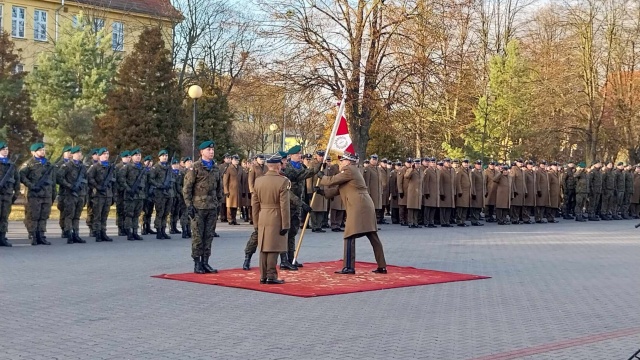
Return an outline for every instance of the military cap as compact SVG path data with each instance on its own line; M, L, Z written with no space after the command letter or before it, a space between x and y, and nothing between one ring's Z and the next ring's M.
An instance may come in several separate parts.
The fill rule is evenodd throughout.
M364 163L365 164L369 164L370 163L369 160L365 160Z
M215 148L215 142L211 140L207 140L199 144L198 148L199 150L203 150L207 148ZM227 157L227 154L225 154L225 157Z
M624 166L624 163L623 162L619 162L618 161L617 166Z
M376 160L378 159L378 155L376 154L372 154L370 157L370 159L376 159Z
M168 155L168 151L164 149L162 150L160 150L158 154L158 156Z
M232 159L239 160L240 158L238 154L235 154L231 156Z
M349 152L344 152L342 156L343 159L346 160L354 161L358 161L359 159L357 155L358 154L353 154Z
M330 161L333 159L329 156L327 156L326 159L326 161Z
M528 160L527 162L526 160L526 165L534 165L534 162L530 160Z
M446 158L442 160L443 164L445 162L451 162L451 159L450 158Z
M257 160L258 159L262 159L265 160L266 158L264 154L260 154L256 155Z
M494 161L492 161L488 164L490 165L494 165L494 166L498 164Z
M35 143L31 145L30 150L30 151L34 152L39 150L43 148L44 148L45 145L42 143Z
M468 163L471 162L467 159L465 159L461 162L464 163Z
M132 156L136 155L141 154L141 151L139 149L135 149L131 151L130 152L130 156Z
M417 164L420 164L421 162L421 158L415 158L413 162Z
M130 157L131 155L130 151L126 150L120 153L120 156L121 158Z
M282 156L281 156L277 153L272 155L271 155L266 158L266 163L274 164L279 163L282 161Z
M325 155L325 151L323 150L318 150L314 153L319 156L323 156Z
M69 152L71 150L72 146L68 145L65 145L62 150L63 154L65 152Z
M98 149L97 154L97 155L101 155L105 153L106 152L108 152L108 149L105 147Z
M586 167L586 163L585 162L581 162L576 165L579 167L584 168Z
M313 155L311 154L307 154L303 155L303 158L306 159L312 159L313 157ZM320 156L324 156L324 154L322 155L318 155Z
M482 165L482 160L476 160L475 163L477 165Z
M459 163L459 160L458 159L454 159L452 162L452 163L457 164Z
M575 164L575 161L571 160L570 160L566 163L569 164Z
M222 156L225 158L230 158L231 156L231 154L227 153L226 153Z
M8 147L7 143L5 142L0 141L0 149L3 149Z
M523 159L521 158L519 158L515 161L518 162L522 163L523 161Z
M437 165L440 166L444 166L444 161L441 161L437 162Z
M294 146L288 150L288 155L291 155L300 153L302 149L300 145L296 145Z
M503 166L502 167L503 172L505 170L509 170L510 167L508 165L505 165Z
M79 146L73 146L75 147L70 147L69 151L73 154L77 153L81 151L81 147Z
M384 158L381 160L381 162L386 164L389 163L388 159Z
M511 163L510 166L513 167L517 167L517 162L515 161Z
M410 163L414 160L410 157L409 157L407 158L406 158L405 162Z
M396 161L395 164L397 166L402 166L402 162L400 161Z
M143 161L145 162L148 161L152 161L152 156L150 155L146 155L148 156L145 156Z
M276 154L280 155L281 158L285 159L287 157L288 153L284 151L278 151L278 153Z
M542 160L538 163L541 165L547 165L547 162L544 160Z
M182 162L185 162L193 160L190 158L192 157L186 156L188 157L183 157L182 160Z
M557 166L558 164L558 163L554 161L549 164L551 166Z
M173 159L172 157L171 164L177 164L179 163L179 159L174 157Z
M99 148L93 148L92 150L91 148L90 154L93 155L97 155L97 154L99 150Z
M430 160L430 162L437 162L437 158L435 157L431 157Z

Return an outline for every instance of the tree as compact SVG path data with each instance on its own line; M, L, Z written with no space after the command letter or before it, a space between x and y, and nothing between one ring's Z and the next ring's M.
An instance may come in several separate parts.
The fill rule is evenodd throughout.
M170 51L166 48L161 31L158 27L151 27L143 30L132 52L122 63L113 82L113 89L107 99L107 113L97 121L97 127L104 143L116 149L139 148L145 153L155 154L160 149L178 150L179 146L178 135L184 123L183 101L185 97L185 92L177 87L175 74L173 70Z
M19 61L18 51L15 49L14 44L6 32L2 31L0 34L0 138L9 142L12 152L21 153L27 153L29 144L35 141L42 136L37 129L32 117L30 109L30 99L29 94L24 87L24 79L25 73L15 71Z
M92 132L88 130L93 126L95 117L102 114L106 108L104 100L111 87L111 82L120 59L118 54L111 51L111 38L105 29L95 31L92 21L81 14L76 17L76 22L64 22L60 31L64 34L56 44L52 53L42 53L36 61L37 70L28 75L27 82L30 93L35 94L32 109L34 119L47 140L59 149L66 143L84 145L92 143Z

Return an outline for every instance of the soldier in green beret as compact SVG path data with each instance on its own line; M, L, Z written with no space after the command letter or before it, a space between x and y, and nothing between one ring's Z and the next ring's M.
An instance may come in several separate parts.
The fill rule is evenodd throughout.
M154 222L154 226L156 229L156 239L172 239L166 232L167 221L175 195L175 176L172 170L167 150L161 150L158 154L158 161L151 170L148 178L150 183L154 188L154 200L156 212L156 216Z
M173 175L175 180L174 185L174 192L175 196L172 202L169 215L170 217L169 224L170 222L170 234L180 234L186 230L182 227L182 232L177 229L177 225L182 215L182 213L185 207L183 198L182 194L182 190L184 179L184 174L181 170L180 166L180 162L178 158L173 158L171 161L171 167Z
M193 164L193 169L188 170L184 178L183 195L187 210L190 218L193 231L192 244L192 256L194 263L194 272L199 274L208 273L214 273L218 271L212 268L208 262L211 255L212 240L215 232L218 209L223 197L221 174L214 160L215 146L214 141L205 141L199 145L201 158Z
M8 143L0 141L0 246L10 247L13 245L6 239L6 234L8 230L8 220L12 204L16 201L20 188L20 176L15 164L10 161Z
M68 244L87 242L79 237L79 221L84 206L88 188L87 170L82 161L83 155L79 146L71 147L70 151L72 158L61 166L59 174L59 179L62 196L58 200L63 203L64 212L60 214L64 224L63 232Z
M106 235L107 230L106 225L111 205L113 204L114 186L116 179L115 166L109 162L109 151L105 148L101 148L98 152L99 158L99 162L91 166L87 172L87 176L90 190L93 194L92 205L94 218L93 219L93 234L97 242L105 241L110 242L114 240Z
M93 201L93 195L89 188L87 195L87 200L86 198L87 210L86 225L88 226L90 233L91 238L96 236L93 232L93 209L92 205ZM98 150L99 152L100 148L95 148L90 151L91 158L86 165L87 170L93 165L99 162Z
M147 180L145 183L145 195L143 203L143 224L142 235L152 234L153 235L157 234L151 227L151 217L154 210L154 203L153 199L155 190L152 185L148 178L149 174L147 174ZM143 160L145 169L150 172L153 166L153 159L150 155L146 155Z
M20 171L20 178L22 182L28 190L27 195L27 205L29 208L30 221L28 230L32 238L32 245L48 245L52 244L43 237L46 232L46 224L50 215L52 203L56 196L55 182L56 178L55 170L55 166L46 159L46 151L43 143L36 143L30 147L32 158L23 165Z
M56 185L59 185L56 202L59 213L59 225L62 232L62 238L67 238L67 234L64 229L65 226L64 221L64 203L63 198L65 195L65 190L61 183L61 169L64 164L69 162L72 156L70 151L73 147L69 145L65 145L62 150L62 157L59 161L55 163L56 171Z
M125 215L124 202L124 198L123 189L120 185L121 182L118 176L125 165L131 161L131 155L130 151L126 150L120 153L121 162L115 165L116 178L116 182L114 185L114 199L116 206L116 222L118 229L118 236L124 236L128 234L125 232L124 221Z
M123 194L124 206L124 230L128 241L144 240L138 233L140 215L147 195L147 177L149 170L141 161L141 152L137 149L130 152L131 157L131 161L122 167L118 173L118 182Z

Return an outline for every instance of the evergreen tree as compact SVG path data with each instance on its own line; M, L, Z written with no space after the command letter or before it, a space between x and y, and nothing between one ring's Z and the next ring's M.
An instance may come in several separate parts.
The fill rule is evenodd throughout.
M92 141L92 129L96 116L102 114L106 108L104 102L119 61L119 56L111 50L111 41L106 28L96 32L89 18L79 14L75 23L69 21L62 24L61 31L64 34L56 44L52 53L42 53L37 60L38 69L29 75L27 81L30 92L35 94L32 109L34 119L45 136L55 147L60 148L65 144L89 145Z
M178 135L184 122L184 112L182 104L185 95L183 91L178 89L175 75L173 71L170 51L167 49L160 28L153 27L143 30L132 52L125 58L116 75L112 92L108 96L106 114L96 123L104 143L114 149L139 148L145 153L154 155L161 149L177 150L179 146Z
M15 71L16 67L19 63L19 55L12 42L8 33L2 31L0 34L0 139L8 141L12 152L27 154L30 143L34 142L42 136L38 131L31 115L29 94L24 87L24 81L25 73Z

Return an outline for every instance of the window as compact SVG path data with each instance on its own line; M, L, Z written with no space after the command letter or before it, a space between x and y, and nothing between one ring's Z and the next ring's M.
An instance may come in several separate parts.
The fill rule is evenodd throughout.
M42 10L34 10L34 39L40 41L47 41L47 12Z
M123 51L124 33L124 27L123 23L118 22L114 22L112 26L112 49L115 51Z
M25 38L25 14L26 8L13 6L12 9L12 33L11 33L13 37L21 38Z
M96 18L94 18L93 21L93 27L92 27L94 32L97 33L103 29L104 27L104 23L105 23L104 19Z
M15 74L20 73L24 71L24 67L23 64L18 64L20 63L16 64L15 69L14 67L14 72Z

